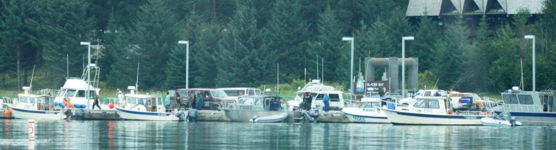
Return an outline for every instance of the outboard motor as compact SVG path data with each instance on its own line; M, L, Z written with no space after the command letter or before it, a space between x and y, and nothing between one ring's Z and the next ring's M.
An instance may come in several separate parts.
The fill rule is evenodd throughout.
M511 125L511 127L515 127L516 125L516 121L515 117L510 117L509 121Z
M187 118L189 122L195 122L197 120L198 114L198 110L196 109L191 109L188 111Z
M318 110L314 109L312 109L308 111L302 110L301 112L304 118L309 121L315 123L317 122L317 119L319 115Z
M83 119L84 115L85 115L84 110L85 109L76 109L75 108L76 112L77 119Z
M183 121L187 119L184 112L183 111L179 111L174 115L179 118L179 121Z

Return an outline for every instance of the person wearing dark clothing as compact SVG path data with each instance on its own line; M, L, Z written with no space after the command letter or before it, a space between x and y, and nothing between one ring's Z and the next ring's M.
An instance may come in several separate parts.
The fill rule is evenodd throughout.
M198 110L202 110L203 104L203 97L201 93L198 93L197 98L197 108Z
M99 105L98 95L95 90L94 95L94 101L92 109L94 109L96 105L98 107L100 111L100 109L101 109Z
M310 92L306 92L304 97L305 109L305 110L309 110L311 109L312 101L312 97Z

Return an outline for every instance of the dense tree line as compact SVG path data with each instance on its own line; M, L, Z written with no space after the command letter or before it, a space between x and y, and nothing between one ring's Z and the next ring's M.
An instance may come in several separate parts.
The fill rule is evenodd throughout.
M349 84L350 44L340 39L347 36L355 37L355 56L356 64L359 57L401 57L401 36L415 35L415 41L408 42L406 56L419 58L420 86L433 87L438 79L437 88L470 91L500 91L520 84L520 60L523 60L524 80L526 90L531 88L531 40L523 40L523 35L534 34L537 38L537 89L551 89L555 88L556 52L556 0L547 0L543 9L544 14L534 18L525 10L505 20L490 20L485 16L478 23L471 23L463 16L455 16L440 27L438 18L430 17L414 18L410 21L405 15L408 0L225 0L75 0L23 1L1 0L0 39L0 88L26 85L33 65L37 65L49 81L39 87L57 88L62 85L66 76L66 64L70 67L69 76L81 76L83 60L86 56L86 47L79 45L80 41L91 41L93 45L103 45L93 59L102 69L101 76L102 86L121 89L129 85L134 85L138 63L140 68L139 87L150 89L162 89L181 88L185 86L185 45L178 45L178 40L189 40L190 47L190 87L256 86L276 82L276 64L280 64L280 82L288 82L305 78L304 69L307 68L307 78L316 78L317 64L324 62L324 80ZM7 80L20 80L21 85L7 84ZM69 64L65 63L69 56Z

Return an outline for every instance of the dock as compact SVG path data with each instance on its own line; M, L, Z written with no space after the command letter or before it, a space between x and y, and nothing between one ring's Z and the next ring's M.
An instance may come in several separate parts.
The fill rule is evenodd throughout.
M94 110L84 109L83 117L74 116L72 119L93 120L122 120L116 112L116 110ZM231 120L225 115L225 111L219 110L200 110L198 116L197 121L203 121L224 122L228 122ZM321 112L317 120L318 122L333 123L349 123L346 117L343 116L341 111L331 111L327 113ZM7 117L4 113L0 113L0 119L15 119L11 115ZM0 108L0 111L4 112L5 108ZM286 121L292 123L297 121Z

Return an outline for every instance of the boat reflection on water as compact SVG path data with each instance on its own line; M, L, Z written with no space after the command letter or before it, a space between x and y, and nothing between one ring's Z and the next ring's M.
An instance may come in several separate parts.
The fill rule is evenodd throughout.
M36 149L242 149L381 149L514 149L550 149L554 146L556 127L531 127L525 126L513 128L507 127L463 126L398 126L379 124L302 123L275 123L265 124L234 122L193 122L189 123L179 122L128 121L36 121L37 139L33 144L29 146L27 131L27 120L3 120L0 124L2 130L0 148L5 149L24 149L32 146Z

